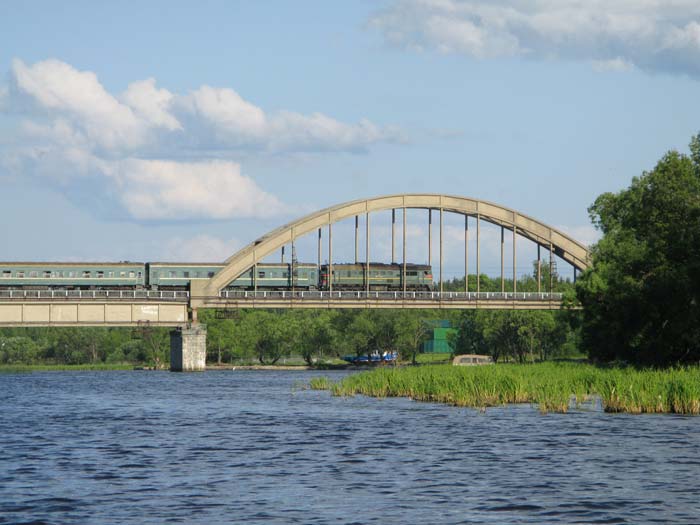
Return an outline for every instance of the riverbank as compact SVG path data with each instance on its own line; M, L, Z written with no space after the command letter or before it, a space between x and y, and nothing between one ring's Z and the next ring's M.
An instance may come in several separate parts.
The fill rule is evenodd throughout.
M420 401L439 402L465 407L481 408L509 404L527 403L536 404L542 412L567 412L571 406L579 405L595 397L599 397L605 412L644 413L668 413L700 415L700 367L693 367L658 370L639 370L631 368L601 368L586 364L570 363L543 363L522 365L513 364L475 367L432 366L397 368L383 368L349 376L335 383L325 378L315 378L309 383L312 388L329 390L336 396L366 395L376 397L407 397Z

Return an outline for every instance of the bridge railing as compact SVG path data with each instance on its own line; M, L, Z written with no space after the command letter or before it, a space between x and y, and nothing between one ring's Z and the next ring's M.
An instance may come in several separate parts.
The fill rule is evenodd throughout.
M304 300L313 301L346 300L350 301L365 300L390 301L420 301L424 302L457 301L553 301L560 302L564 298L562 293L512 292L453 292L383 291L311 291L307 290L299 291L252 291L222 290L219 295L223 299L247 301L284 300Z
M13 300L105 300L125 301L142 300L175 301L187 301L189 298L189 292L185 291L147 290L62 290L0 290L0 300L8 299Z

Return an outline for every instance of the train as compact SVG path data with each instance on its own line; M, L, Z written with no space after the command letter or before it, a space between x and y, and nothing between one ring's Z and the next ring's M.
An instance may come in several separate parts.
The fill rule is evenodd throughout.
M48 290L55 289L80 290L189 290L191 280L211 278L226 265L219 263L192 263L150 262L142 263L125 261L113 263L45 262L0 262L0 290ZM260 263L245 272L230 283L225 290L329 290L332 285L332 290L365 290L368 277L370 290L404 290L404 264L370 263L367 270L367 263L334 263L330 269L328 264L318 265L311 263L294 262L290 263ZM434 286L431 265L405 264L405 289L412 291L432 291Z

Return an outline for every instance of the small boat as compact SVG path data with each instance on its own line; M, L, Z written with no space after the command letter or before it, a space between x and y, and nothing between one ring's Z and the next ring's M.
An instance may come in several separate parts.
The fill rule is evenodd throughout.
M358 356L352 355L343 356L342 359L347 362L354 364L370 364L393 363L398 360L398 352L385 352L381 353L376 350L369 355L362 355Z

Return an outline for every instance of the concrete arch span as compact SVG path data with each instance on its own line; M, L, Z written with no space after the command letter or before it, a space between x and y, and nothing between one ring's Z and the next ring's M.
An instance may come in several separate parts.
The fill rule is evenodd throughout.
M589 251L585 246L562 232L526 215L500 205L477 199L456 196L435 194L404 194L386 196L357 200L333 206L308 215L278 228L262 236L227 259L225 267L205 283L197 283L196 295L215 296L233 280L276 250L298 238L315 231L322 227L362 214L395 209L435 209L475 217L481 220L510 229L516 228L518 234L542 246L548 250L552 247L554 253L581 271L589 266Z

